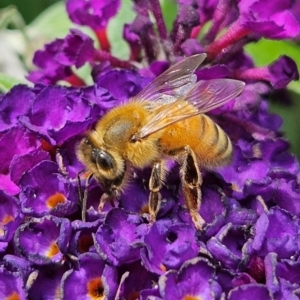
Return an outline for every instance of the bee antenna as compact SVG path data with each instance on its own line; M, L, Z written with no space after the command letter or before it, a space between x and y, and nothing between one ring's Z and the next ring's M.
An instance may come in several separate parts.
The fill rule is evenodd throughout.
M77 176L78 184L78 192L81 205L82 211L82 221L85 222L86 220L86 207L87 203L88 189L90 181L93 175L92 173L88 176L86 180L85 185L84 191L82 191L82 188L80 176L86 170L81 170L83 171L78 172Z

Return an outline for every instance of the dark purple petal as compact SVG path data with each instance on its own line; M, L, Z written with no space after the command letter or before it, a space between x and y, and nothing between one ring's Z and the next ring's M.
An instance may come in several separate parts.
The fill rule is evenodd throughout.
M39 219L33 218L28 222L20 226L15 233L14 240L18 253L29 260L31 262L37 265L46 265L55 263L57 264L62 262L67 249L67 246L69 242L71 231L71 225L69 221L70 220L49 216Z
M213 266L209 262L207 259L201 258L195 258L185 262L184 264L178 272L173 270L169 271L164 275L160 277L159 282L159 286L160 292L163 298L167 300L191 298L195 298L211 300L216 299L220 296L221 292L220 286L213 281L213 276L215 271Z
M8 93L4 95L3 99L0 102L0 133L15 126L18 124L18 117L27 113L35 95L32 90L28 87L24 85L17 85L11 89Z
M20 186L22 191L20 195L20 199L23 213L32 216L42 216L50 214L62 217L74 213L77 209L78 194L75 188L59 171L57 164L50 161L43 161L24 174L20 180Z
M6 254L3 258L3 262L7 270L11 271L12 272L19 272L22 274L23 278L27 278L29 274L32 270L32 267L30 263L25 259L21 257L19 257L15 255L10 254Z
M147 225L143 223L140 216L127 214L124 210L115 208L109 211L105 220L104 224L100 226L94 237L94 241L97 251L103 259L117 266L125 263L129 263L138 260L140 257L140 249L142 246L142 238L148 230Z
M20 206L17 199L11 196L7 195L4 191L0 190L0 241L3 242L9 242L12 238L17 228L21 223L23 219L23 216L20 211Z
M292 80L298 80L299 78L299 74L297 68L297 66L294 60L287 56L281 56L279 59L274 62L268 67L269 73L269 79L273 87L277 89L285 88Z
M222 176L226 182L231 183L233 192L232 195L238 199L243 198L243 192L245 187L251 184L265 181L269 168L269 164L266 160L262 159L252 158L246 158L242 156L241 150L236 148L234 154L234 158L232 164L228 167L224 168L219 171Z
M249 1L244 0L239 2L239 6L242 16L245 20L246 26L257 34L259 34L264 37L275 39L283 39L296 37L300 32L300 27L299 23L295 18L292 12L292 1L285 0L283 1L278 0L274 1L261 1L263 0L249 2Z
M125 24L123 28L123 36L124 40L128 42L131 51L130 55L130 59L133 60L138 60L140 56L141 48L141 42L139 36L131 30L131 26L129 24Z
M272 298L269 291L268 290L264 285L260 284L255 284L250 283L252 284L246 284L235 288L231 291L230 292L228 298L230 300L238 300L242 299L247 300L258 299L271 300Z
M27 154L39 147L41 143L38 139L34 134L30 133L25 129L21 127L13 127L8 131L0 137L0 151L1 155L0 160L0 188L9 194L14 195L20 192L20 188L12 180L10 172L12 167L11 165L14 158L23 155ZM21 171L22 166L20 166Z
M91 87L85 87L81 89L81 98L87 101L93 106L98 106L100 109L100 114L99 111L94 110L92 115L94 116L92 117L97 117L97 121L99 119L100 115L116 106L119 102L118 103L118 99L114 98L110 92L106 89L98 86L99 85L95 85Z
M18 184L20 179L25 172L44 160L50 160L50 156L49 153L44 151L40 149L36 149L36 150L30 152L24 155L15 155L11 163L10 169L10 173L12 181L16 184Z
M245 285L245 284L256 283L255 279L252 278L249 274L245 273L239 273L241 274L237 274L237 275L232 281L232 285L235 287Z
M60 144L77 134L83 133L92 122L91 117L92 113L96 110L99 114L99 109L95 106L91 106L89 102L81 98L75 89L58 86L47 86L38 93L27 116L20 117L20 121L29 129L43 136L48 142Z
M163 274L166 270L175 269L179 269L186 260L196 257L199 250L195 237L196 231L191 225L185 224L172 224L171 221L164 220L162 221L158 221L153 224L149 232L144 239L145 246L141 251L141 257L144 265L149 271L158 274ZM158 248L157 245L161 245Z
M185 55L190 56L199 53L203 53L204 51L203 47L200 44L196 39L187 39L180 46Z
M116 14L119 8L120 4L120 0L113 0L108 2L104 0L90 0L86 1L82 0L68 0L66 4L68 13L70 18L74 23L88 26L95 30L106 27L108 20Z
M25 283L22 278L18 272L11 272L1 267L0 272L0 298L3 299L18 299L23 300L27 299L27 293L25 289Z
M84 222L77 220L76 220L72 222L72 235L70 241L69 248L69 252L74 255L77 256L86 252L89 252L94 245L93 237L92 234L96 232L101 223L102 223L101 220L97 220L93 222Z
M44 46L44 50L40 50L36 51L33 59L33 63L41 70L33 71L27 76L27 79L34 83L42 82L46 84L53 83L57 81L65 78L71 75L72 73L70 66L63 65L58 61L54 59L59 52L60 52L63 45L64 41L63 39L56 39L56 40Z
M77 29L72 29L68 35L63 39L57 39L50 43L45 45L43 50L39 50L35 53L33 61L36 66L40 68L40 70L32 71L27 78L31 81L35 83L41 82L47 84L56 82L67 78L73 74L71 68L73 66L79 68L87 62L91 62L94 57L95 50L92 39Z
M123 274L121 278L116 299L135 299L140 298L141 295L139 291L143 291L145 289L152 289L153 283L157 281L157 276L149 272L145 269L140 260L125 266L122 270ZM156 294L159 295L158 289L156 289ZM153 295L152 293L149 295Z
M119 70L113 70L108 72L97 80L96 86L107 89L116 100L123 102L136 95L146 84L148 80L141 77L137 74L129 71Z
M245 237L245 230L241 227L236 227L229 223L223 227L218 233L216 237L212 237L207 243L207 248L218 261L226 267L230 269L236 269L241 261L242 257L242 248L245 242L246 242Z
M77 29L71 29L69 33L64 40L64 43L61 48L61 51L57 53L56 58L62 65L69 66L76 66L74 67L79 68L87 62L91 61L94 55L95 49L93 45L93 40L88 36Z
M32 299L53 299L57 298L60 293L60 288L61 280L63 275L68 269L66 264L59 266L45 266L41 267L30 274L27 286L26 287L28 291L29 297Z
M67 300L71 298L75 300L104 298L108 300L113 300L117 290L117 272L115 268L105 264L98 254L94 253L86 253L79 256L79 270L70 270L65 273L62 279L61 285L62 289L62 299Z
M273 207L269 213L262 214L257 221L255 225L255 233L253 243L253 249L258 252L263 256L267 255L269 252L273 252L277 253L279 258L285 258L289 257L299 251L299 238L297 237L298 227L293 219L292 215L281 209L277 207Z

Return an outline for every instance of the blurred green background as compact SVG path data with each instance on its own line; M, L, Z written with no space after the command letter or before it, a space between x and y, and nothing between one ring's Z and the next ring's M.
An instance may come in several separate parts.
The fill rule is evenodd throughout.
M51 40L56 36L60 36L64 35L66 30L70 24L67 20L65 13L62 8L63 4L62 2L58 9L52 11L51 17L46 18L45 14L39 15L46 9L60 0L0 0L0 9L10 5L15 5L25 21L26 24L30 24L37 16L38 18L32 24L46 36ZM300 126L300 86L299 81L289 85L288 93L273 97L277 99L270 99L270 110L275 113L280 114L284 120L282 128L282 132L287 139L291 144L292 151L300 158L300 134L299 130ZM300 45L286 41L278 41L262 40L258 43L254 43L247 46L246 50L254 59L257 66L261 66L266 65L277 59L281 55L286 54L292 57L300 68L300 57L299 53ZM118 18L120 21L111 26L111 32L118 32L119 36L121 30L115 30L115 27L120 27L122 22L130 20L133 15L131 11L130 0L123 0L123 9ZM165 17L170 27L176 13L172 0L166 0L162 2ZM288 97L290 101L289 105L284 104L281 97ZM113 33L110 38L120 42L120 37ZM55 19L55 14L60 15ZM126 47L122 45L125 50L126 52Z
M58 0L1 0L0 3L0 8L3 8L9 5L15 5L18 9L27 24L31 22L37 15L45 9L56 2L60 1Z

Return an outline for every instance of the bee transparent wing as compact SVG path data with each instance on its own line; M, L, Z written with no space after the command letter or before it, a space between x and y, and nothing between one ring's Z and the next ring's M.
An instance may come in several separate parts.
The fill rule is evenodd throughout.
M214 109L222 105L231 100L237 96L243 91L245 84L244 82L238 80L228 79L213 79L211 80L202 80L196 83L192 89L184 96L184 100L192 104L197 108L199 113L204 113Z
M204 60L206 58L206 54L202 53L188 57L179 62L172 66L167 70L155 79L147 86L137 95L132 99L138 102L142 101L153 102L153 106L155 107L176 101L180 97L187 93L196 82L196 76L194 73L195 71Z
M136 135L136 139L142 139L168 126L199 114L207 112L220 106L239 95L243 90L245 83L241 81L230 79L212 79L214 80L201 81L197 82L188 92L185 96L172 103L166 104L157 109L157 114L153 113L153 117L148 121L146 125L142 127ZM192 104L195 108L195 110L191 111L190 105Z

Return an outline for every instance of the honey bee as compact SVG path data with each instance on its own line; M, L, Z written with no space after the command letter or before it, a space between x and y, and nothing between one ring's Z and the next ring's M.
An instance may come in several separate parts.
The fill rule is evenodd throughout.
M212 169L230 163L233 150L231 142L227 134L209 117L205 113L222 105L240 94L245 86L244 82L231 79L217 79L196 81L195 71L206 58L206 54L198 54L187 58L175 64L155 79L138 94L126 103L111 110L98 121L94 129L87 133L86 137L81 141L77 150L78 158L87 168L106 191L100 198L99 211L101 211L106 201L112 201L117 198L124 189L130 177L129 173L132 168L144 168L150 166L152 170L149 182L149 205L150 223L154 222L161 203L160 190L166 174L165 161L171 159L178 161L180 165L180 175L185 202L196 228L200 230L205 222L199 213L201 201L201 191L202 177L200 169Z

